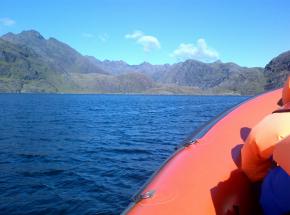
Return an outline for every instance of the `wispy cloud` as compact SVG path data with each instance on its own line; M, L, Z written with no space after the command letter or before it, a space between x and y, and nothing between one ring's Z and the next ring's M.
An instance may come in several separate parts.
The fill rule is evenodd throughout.
M146 35L141 31L134 31L134 32L130 34L126 34L125 37L127 39L131 39L136 41L136 43L142 45L145 52L148 52L154 49L157 49L161 47L159 40L155 37L151 35Z
M98 38L102 43L103 41L103 43L108 41L109 37L107 33L103 33L102 35L101 33L98 37Z
M17 23L16 22L16 21L8 17L3 17L5 18L0 18L0 24L6 26L11 26Z
M95 36L94 35L90 33L85 32L81 34L83 35L82 36L86 38L94 38Z
M196 44L186 43L181 43L177 49L173 51L174 52L170 55L180 61L188 59L193 59L202 61L207 62L211 62L216 60L219 59L219 53L215 50L211 48L209 48L205 40L206 39L201 38L197 40Z
M91 33L85 32L83 34L82 32L82 37L89 39L97 39L102 42L104 43L108 41L109 37L107 33L105 33L98 35L97 36Z
M136 30L138 31L134 31L134 32L130 34L126 34L125 37L125 38L130 39L137 39L143 36L144 35L143 32Z

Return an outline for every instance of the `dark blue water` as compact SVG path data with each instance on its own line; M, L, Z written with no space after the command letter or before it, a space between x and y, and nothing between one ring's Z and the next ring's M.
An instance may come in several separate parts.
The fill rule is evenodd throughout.
M174 147L187 137L191 132L222 111L246 99L245 97L222 96L217 97L209 96L147 96L107 95L33 95L1 94L0 99L0 214L118 214L130 203L130 198L170 154L174 151Z

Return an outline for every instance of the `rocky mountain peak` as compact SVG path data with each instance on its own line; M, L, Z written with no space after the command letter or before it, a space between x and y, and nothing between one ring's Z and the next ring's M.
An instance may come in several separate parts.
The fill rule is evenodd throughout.
M38 32L34 30L29 30L25 31L22 31L19 35L19 36L28 38L32 39L45 40L45 38Z

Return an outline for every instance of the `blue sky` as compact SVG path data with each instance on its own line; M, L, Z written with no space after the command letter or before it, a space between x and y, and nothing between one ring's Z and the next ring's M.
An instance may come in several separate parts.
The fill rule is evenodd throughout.
M172 0L148 0L144 1L134 0L49 0L44 1L36 0L10 0L1 2L0 13L0 34L11 32L17 33L23 30L34 29L46 37L54 37L68 44L83 54L94 56L99 59L123 60L131 64L136 64L146 61L154 64L173 63L190 58L207 62L211 62L219 59L224 62L235 62L243 66L264 66L274 57L284 51L290 50L290 1L286 0L221 0L217 1L203 0L198 1Z

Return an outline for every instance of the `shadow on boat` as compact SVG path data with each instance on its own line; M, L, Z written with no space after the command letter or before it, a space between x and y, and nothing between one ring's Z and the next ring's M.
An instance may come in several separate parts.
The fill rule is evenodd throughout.
M260 183L251 183L247 177L240 168L241 162L241 149L244 144L237 144L231 151L231 155L234 162L237 168L231 172L230 177L225 181L220 182L214 187L210 190L212 199L215 209L217 215L258 215L262 214L261 207L260 209L259 203ZM250 133L251 129L247 127L242 127L240 131L241 140L245 141Z

